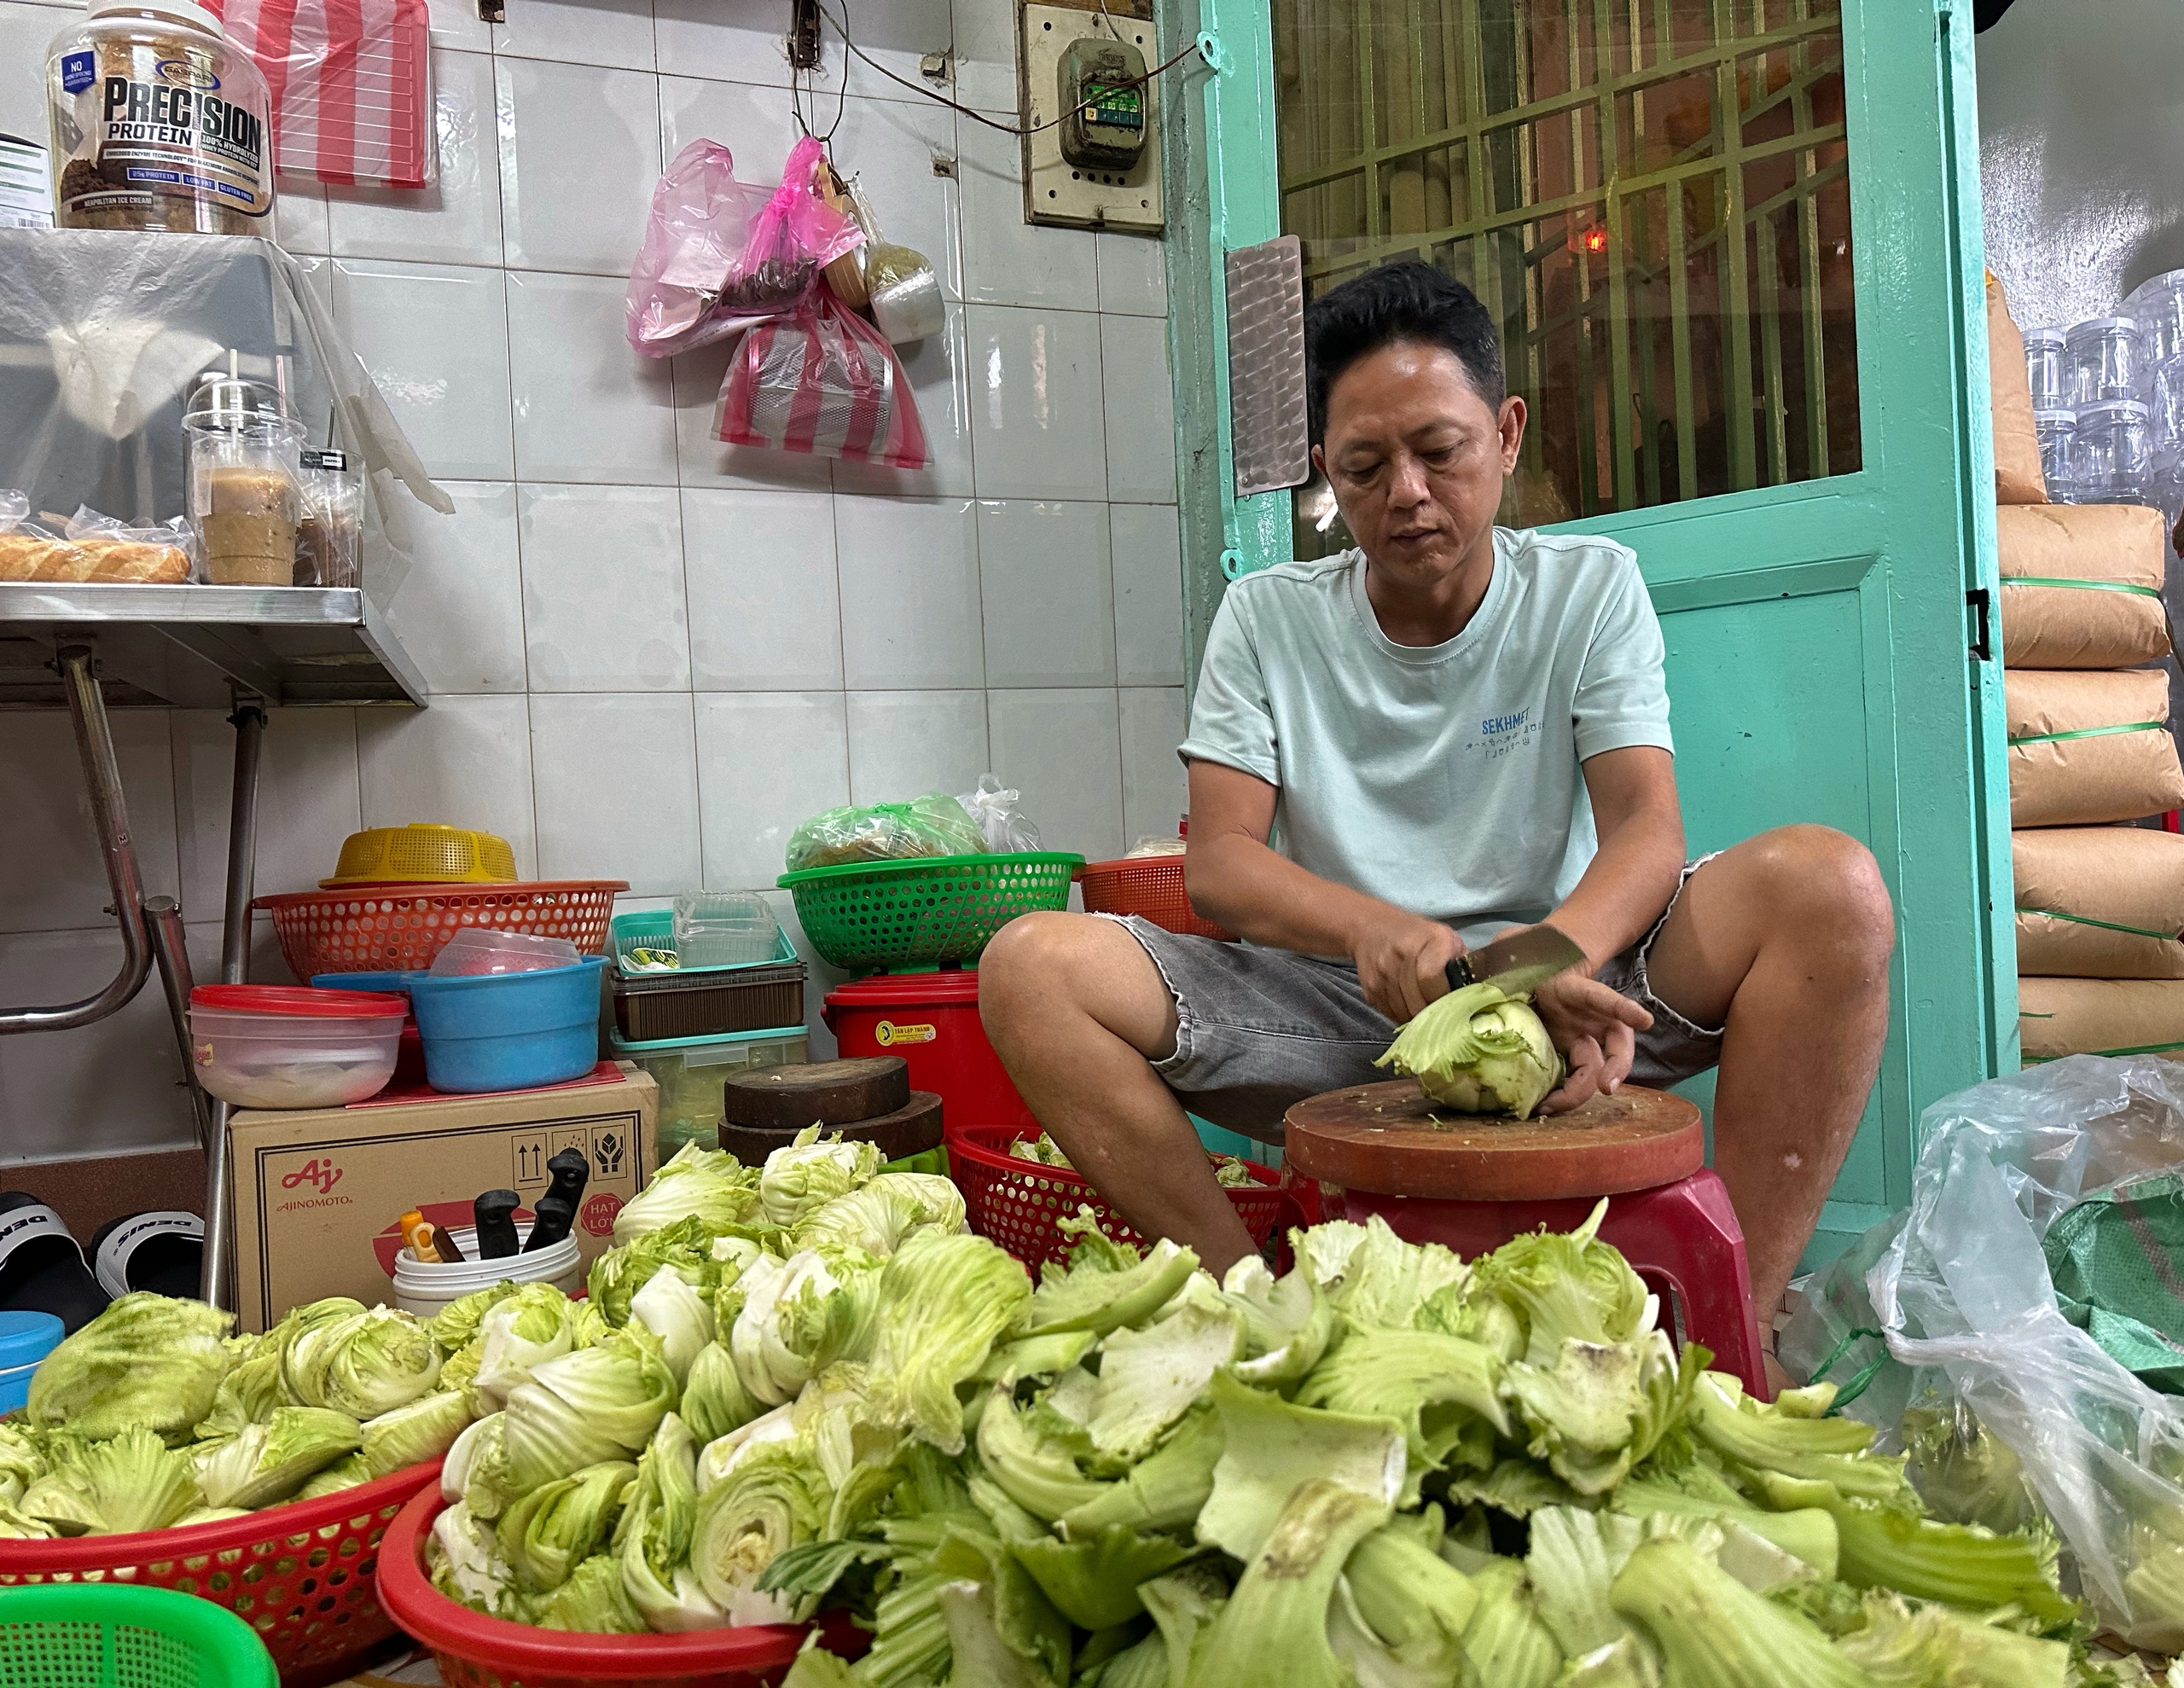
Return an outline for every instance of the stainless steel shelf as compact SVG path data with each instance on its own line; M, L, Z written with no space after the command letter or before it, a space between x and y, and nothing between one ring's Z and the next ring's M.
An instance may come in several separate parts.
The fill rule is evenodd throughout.
M67 704L62 682L53 664L61 642L89 642L96 649L104 699L110 705L151 705L227 709L238 689L276 705L426 705L427 685L378 612L359 589L340 589L0 583L0 708L63 708Z

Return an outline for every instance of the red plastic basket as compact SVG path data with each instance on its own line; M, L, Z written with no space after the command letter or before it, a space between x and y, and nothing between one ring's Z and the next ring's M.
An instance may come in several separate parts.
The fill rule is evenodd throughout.
M370 1651L395 1633L395 1622L381 1607L375 1575L383 1534L403 1506L421 1490L437 1495L440 1461L434 1459L328 1497L260 1511L239 1518L157 1531L44 1540L0 1540L0 1586L109 1581L166 1588L206 1599L241 1617L258 1634L279 1670L283 1688L316 1688L352 1674Z
M1035 1272L1045 1261L1063 1259L1072 1243L1059 1229L1059 1222L1091 1207L1104 1234L1142 1248L1146 1240L1096 1197L1088 1180L1077 1172L1011 1157L1008 1151L1014 1141L1038 1135L1038 1128L1012 1125L970 1125L946 1131L950 1174L965 1199L969 1226ZM1226 1190L1255 1245L1262 1248L1294 1225L1312 1223L1316 1217L1317 1190L1260 1163L1245 1161L1258 1183Z
M1184 856L1173 855L1087 863L1079 874L1083 906L1087 912L1137 915L1169 931L1228 942L1237 942L1234 933L1195 914L1185 888Z
M569 939L582 955L604 952L616 893L628 889L627 881L574 881L479 885L425 884L321 890L258 897L252 906L270 914L285 960L300 982L317 974L424 969L458 929L473 925Z
M791 1667L810 1625L746 1626L675 1634L605 1635L544 1629L487 1616L450 1600L433 1586L424 1569L424 1551L433 1522L446 1503L436 1486L411 1499L388 1528L379 1569L380 1598L401 1628L433 1653L448 1688L754 1688L779 1682ZM870 1638L845 1615L833 1615L819 1624L826 1644L846 1657L863 1653Z

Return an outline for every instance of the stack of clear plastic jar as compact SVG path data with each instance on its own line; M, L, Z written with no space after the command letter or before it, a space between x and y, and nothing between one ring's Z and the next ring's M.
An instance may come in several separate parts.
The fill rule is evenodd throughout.
M2144 502L2152 467L2147 405L2132 398L2079 406L2072 445L2081 495L2076 502L2119 503Z
M2071 401L2065 331L2057 328L2036 328L2025 331L2023 337L2031 403L2035 412L2067 409Z
M2070 374L2070 402L2078 408L2112 402L2140 398L2142 355L2140 334L2135 319L2121 316L2094 318L2074 325L2066 332L2065 346Z
M2156 367L2184 355L2184 269L2159 275L2141 284L2125 303L2123 310L2138 322L2142 338L2142 351L2150 365Z
M2071 409L2058 408L2035 408L2033 418L2048 498L2053 503L2072 503L2084 502L2079 495L2076 444L2077 414Z

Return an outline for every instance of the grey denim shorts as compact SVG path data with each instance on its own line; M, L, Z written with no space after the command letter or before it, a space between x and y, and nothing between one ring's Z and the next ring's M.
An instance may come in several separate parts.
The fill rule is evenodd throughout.
M1392 1041L1397 1026L1366 1000L1354 966L1291 952L1172 933L1136 916L1109 916L1132 933L1154 963L1176 1003L1178 1024L1176 1051L1153 1068L1191 1111L1217 1125L1268 1142L1281 1141L1285 1110L1306 1097L1389 1076L1372 1064ZM1653 995L1647 977L1647 955L1668 911L1649 932L1600 970L1599 979L1647 1009L1653 1024L1638 1035L1630 1082L1664 1088L1717 1064L1722 1032L1689 1022ZM1710 856L1685 865L1676 896L1691 876Z

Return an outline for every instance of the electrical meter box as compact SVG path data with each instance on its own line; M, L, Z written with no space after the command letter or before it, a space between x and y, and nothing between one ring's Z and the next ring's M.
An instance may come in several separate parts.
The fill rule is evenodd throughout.
M1067 110L1060 130L1063 156L1072 165L1095 170L1127 171L1136 164L1146 144L1145 58L1135 45L1092 38L1074 40L1062 51L1058 96Z
M1075 6L1016 0L1019 35L1022 164L1025 218L1029 223L1156 235L1165 226L1160 125L1163 85L1176 77L1149 75L1162 59L1149 0L1107 0Z

